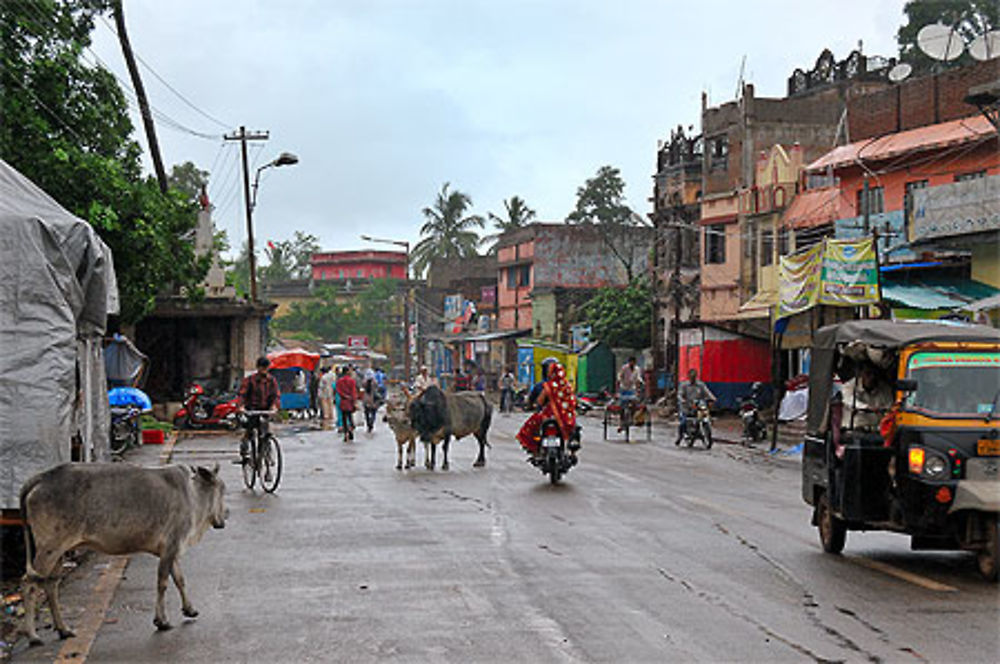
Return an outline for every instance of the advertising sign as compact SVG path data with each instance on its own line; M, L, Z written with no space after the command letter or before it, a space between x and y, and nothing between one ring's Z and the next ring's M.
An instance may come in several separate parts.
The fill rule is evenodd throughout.
M444 318L452 322L462 314L463 304L463 298L461 294L449 295L444 297Z
M836 240L828 238L822 242L798 254L780 258L778 319L805 311L818 304L851 307L880 302L881 298L879 287L877 258L873 240L869 238L858 240Z
M916 241L1000 230L1000 174L955 183L924 188L913 192L913 208L910 239Z
M818 302L821 270L822 243L800 253L780 258L779 275L779 294L778 317L783 318L810 309Z
M367 336L353 335L347 337L347 347L351 350L364 350L369 348L369 340Z
M877 260L873 239L867 238L863 240L840 240L826 239L821 276L820 303L835 306L857 306L880 301Z

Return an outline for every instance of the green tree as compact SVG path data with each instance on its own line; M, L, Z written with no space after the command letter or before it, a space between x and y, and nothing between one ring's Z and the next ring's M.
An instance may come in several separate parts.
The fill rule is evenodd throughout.
M624 192L625 184L618 169L610 166L602 166L597 172L594 178L590 178L577 191L577 203L575 208L566 218L566 224L594 225L601 237L603 244L609 251L624 267L629 282L633 281L638 261L649 248L635 242L628 229L643 225L641 218L630 209L625 202Z
M498 232L483 239L492 242L489 253L495 253L497 240L503 233L523 227L530 223L536 216L535 210L529 208L523 199L516 195L504 201L506 217L502 217L490 212L488 217Z
M921 51L917 44L917 35L922 28L929 24L940 23L956 29L959 36L966 43L970 42L973 38L988 31L1000 28L1000 4L995 0L910 0L902 7L908 23L901 26L897 33L900 61L910 63L918 73L928 71L935 67L935 62ZM953 64L964 65L974 61L966 50Z
M292 240L268 241L265 247L265 256L268 262L260 271L260 280L272 282L293 279L304 279L311 276L311 259L313 254L319 251L318 237L299 231L295 231Z
M425 208L422 212L426 220L421 229L422 238L411 251L411 264L416 275L421 275L433 259L458 259L472 257L478 255L478 248L482 241L475 229L484 227L484 219L478 215L466 215L467 210L472 206L472 200L468 195L458 191L449 191L450 183L445 183L437 196L434 206Z
M168 177L169 187L180 192L190 201L197 201L201 193L203 187L207 186L209 175L208 171L201 170L192 162L188 161L184 163L173 166Z
M212 259L195 257L192 234L197 222L197 207L182 194L172 190L163 195L154 179L142 176L139 146L133 138L126 100L113 75L102 68L89 66L82 58L84 48L88 47L96 15L109 10L107 0L66 0L62 2L0 2L0 157L41 187L67 209L92 224L113 252L124 322L135 322L154 308L157 294L184 289L196 296L200 291L196 287L206 272Z
M650 345L651 339L652 302L649 286L644 276L632 280L625 288L608 287L602 288L583 306L582 313L585 320L592 326L594 335L592 338L604 341L613 347L644 348Z
M272 327L279 333L290 333L297 338L316 339L331 342L344 339L349 332L350 315L345 306L338 301L336 290L331 286L322 286L314 291L314 297L304 302L295 302L291 305L289 313L272 321Z

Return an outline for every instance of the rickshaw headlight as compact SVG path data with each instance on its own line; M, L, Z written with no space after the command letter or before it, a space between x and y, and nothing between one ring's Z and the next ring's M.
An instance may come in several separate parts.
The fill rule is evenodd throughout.
M911 447L909 450L909 469L912 474L919 475L923 472L925 460L925 452L924 448L918 447Z
M936 478L945 476L948 470L948 465L946 460L942 457L935 455L928 455L924 467L924 475L931 478Z

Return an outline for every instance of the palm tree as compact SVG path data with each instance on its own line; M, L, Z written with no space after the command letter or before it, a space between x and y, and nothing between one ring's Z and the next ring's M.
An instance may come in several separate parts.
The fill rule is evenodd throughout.
M411 262L416 276L423 273L433 259L460 259L476 256L482 240L474 228L484 226L484 219L478 215L465 216L466 211L472 206L472 199L467 195L458 191L449 191L450 183L444 183L433 207L424 208L422 212L426 220L421 229L422 238L411 251Z
M536 212L527 206L523 199L516 195L504 201L506 212L506 219L491 212L488 217L493 223L498 232L485 238L484 241L492 241L490 253L495 253L499 237L506 232L520 228L528 224L535 218Z

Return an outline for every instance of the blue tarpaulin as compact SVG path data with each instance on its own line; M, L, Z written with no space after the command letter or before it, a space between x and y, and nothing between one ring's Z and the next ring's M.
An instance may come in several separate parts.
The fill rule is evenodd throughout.
M152 410L152 403L149 397L140 389L131 387L118 387L111 389L108 393L108 397L110 406L115 407L121 407L134 406L139 408L144 411Z

